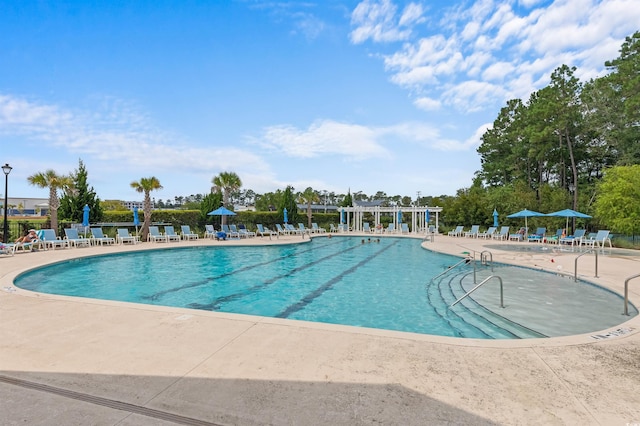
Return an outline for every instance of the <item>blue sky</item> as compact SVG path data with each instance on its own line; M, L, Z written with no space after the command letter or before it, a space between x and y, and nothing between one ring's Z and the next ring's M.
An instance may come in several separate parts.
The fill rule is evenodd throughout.
M563 64L575 66L582 82L604 74L604 61L616 58L624 38L638 30L640 11L638 0L389 1L385 0L345 1L332 0L291 2L249 0L227 1L15 1L0 0L0 163L14 167L9 179L9 197L48 197L48 191L28 185L26 176L51 168L62 174L73 172L82 158L88 171L90 183L102 199L136 200L142 198L128 184L143 177L157 176L164 188L153 195L162 199L210 191L211 179L223 171L237 172L245 188L264 194L291 185L300 192L307 187L339 193L384 191L389 195L450 195L469 185L480 164L476 150L482 134L510 98L528 99L529 93L548 84L551 71Z

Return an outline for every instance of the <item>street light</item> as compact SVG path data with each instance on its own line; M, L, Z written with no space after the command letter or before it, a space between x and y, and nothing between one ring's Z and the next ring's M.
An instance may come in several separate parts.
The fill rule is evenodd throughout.
M8 242L8 225L7 216L8 210L7 212L8 200L8 176L12 169L13 168L6 163L2 168L5 175L5 188L4 211L4 219L3 238L3 242L6 243Z

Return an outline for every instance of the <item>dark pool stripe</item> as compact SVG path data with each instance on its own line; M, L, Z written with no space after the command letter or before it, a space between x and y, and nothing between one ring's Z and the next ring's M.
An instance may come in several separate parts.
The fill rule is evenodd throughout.
M255 285L239 292L219 297L207 304L201 304L195 303L187 305L188 308L207 310L218 310L223 303L225 303L243 298L270 285L282 279L290 276L296 273L311 267L334 257L338 256L361 246L353 246L342 251L333 253L325 257L319 258L314 261L293 269L284 274L276 276L264 281L260 284Z
M310 247L309 249L292 253L286 256L279 256L271 260L243 267L239 269L205 279L184 284L180 286L158 292L151 295L141 297L141 299L148 300L156 300L167 294L178 292L182 290L193 288L205 285L213 281L229 276L277 262L283 259L289 258L316 249L314 250L338 243L331 241L333 242L320 246Z
M292 314L303 309L315 299L321 296L326 291L332 288L334 284L335 284L342 280L345 276L354 272L360 267L363 266L376 257L380 255L398 242L396 241L361 261L352 267L344 271L327 282L312 292L308 294L296 304L290 306L274 317L277 318L287 318Z

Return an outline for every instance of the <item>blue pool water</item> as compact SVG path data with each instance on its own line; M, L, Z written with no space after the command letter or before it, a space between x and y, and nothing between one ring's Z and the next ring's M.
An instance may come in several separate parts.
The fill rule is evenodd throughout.
M527 319L517 316L509 320L504 310L491 306L488 313L481 313L490 326L475 324L478 319L466 316L480 309L472 298L452 311L446 307L456 298L454 286L467 287L471 265L462 265L432 284L430 279L458 262L460 258L431 252L422 248L419 240L403 238L383 238L362 242L362 237L336 237L332 238L314 238L310 243L253 247L229 246L176 248L125 253L76 259L32 270L17 277L15 284L21 288L46 293L111 300L340 324L459 337L491 338L538 337L556 335L546 330L540 332L526 324ZM622 304L619 296L595 286L587 285L564 297L575 298L586 291L595 292L594 300L600 305L604 300L616 314L603 320L600 315L585 320L586 331L575 330L561 331L559 335L596 330L621 323L624 319L619 315ZM525 276L547 283L553 281L551 275L528 270ZM478 297L493 297L496 293L487 285L486 293L478 292ZM567 282L565 278L559 285L566 292ZM515 275L522 276L522 268L511 268L517 271ZM491 328L492 324L502 331L495 333ZM501 274L508 274L509 268L503 267ZM512 304L516 313L518 303L515 299ZM526 284L519 283L516 288L527 288ZM589 310L588 306L580 305L579 310ZM505 293L513 296L518 292L514 290Z

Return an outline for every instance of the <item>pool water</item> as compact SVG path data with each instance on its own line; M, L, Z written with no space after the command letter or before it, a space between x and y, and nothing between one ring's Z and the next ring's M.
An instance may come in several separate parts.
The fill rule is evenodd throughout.
M489 338L539 337L577 332L573 329L555 334L548 331L521 334L517 331L497 332L475 324L476 319L456 313L461 309L471 312L478 309L478 302L471 298L452 311L447 307L456 295L449 287L468 287L471 265L461 265L433 283L431 279L460 261L457 257L431 252L421 247L419 239L396 238L322 237L303 244L264 246L195 247L154 250L80 258L43 267L24 273L16 279L16 286L38 292L177 307L330 323L458 337ZM627 319L618 315L622 304L620 296L588 284L589 297L617 314L612 318L584 318L586 332L618 324ZM499 329L512 329L512 325L502 324L515 322L528 330L527 318L509 319L504 310L489 307L488 321ZM551 282L552 275L528 270L526 276L540 282ZM575 298L584 293L584 288L576 293L565 297ZM485 297L491 286L487 285L487 292L478 292L479 298ZM513 268L516 275L522 275L522 268ZM500 273L509 276L508 266ZM589 307L582 305L580 310L589 312ZM512 297L516 291L505 291ZM566 278L559 286L566 287ZM533 327L538 327L534 316Z

